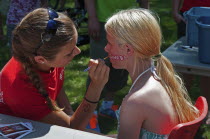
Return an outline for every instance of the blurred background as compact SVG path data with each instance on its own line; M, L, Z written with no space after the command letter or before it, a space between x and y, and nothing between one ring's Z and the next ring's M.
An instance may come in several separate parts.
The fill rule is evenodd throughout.
M87 19L85 15L85 11L81 10L75 9L75 5L74 0L66 0L64 4L60 3L56 0L49 0L49 4L52 8L56 8L57 11L63 11L63 9L67 9L69 16L78 23L78 31L80 36L79 47L81 50L81 54L75 57L73 61L66 67L65 78L65 82L64 87L74 110L75 110L80 103L83 98L84 94L86 90L86 86L87 72L82 72L86 68L89 61L89 48L87 32ZM161 51L163 52L166 49L176 41L176 24L173 19L171 11L172 9L172 5L170 0L149 0L150 4L150 9L158 14L163 34L163 39ZM9 0L1 0L0 10L1 12L1 17L2 17L1 21L3 28L3 37L0 36L0 71L5 64L10 58L11 54L10 53L10 49L8 46L8 42L6 36L7 29L6 26L6 11L9 4ZM110 134L117 133L117 121L99 116L99 123L101 130L102 134ZM126 87L125 87L120 91L116 93L115 100L115 104L120 105L123 98L127 93L131 85L131 80L129 79ZM194 102L197 97L201 95L199 87L198 88L199 79L197 78L194 82L193 87L189 92L191 97ZM203 125L201 129L196 138L210 138L210 126Z

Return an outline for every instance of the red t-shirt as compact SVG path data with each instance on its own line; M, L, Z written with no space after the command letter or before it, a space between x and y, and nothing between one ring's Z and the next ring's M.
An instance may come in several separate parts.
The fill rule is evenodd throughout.
M180 11L183 12L190 10L192 7L210 7L210 0L184 0L182 7Z
M24 71L21 64L14 58L11 58L10 60L5 66L2 70L0 74L0 113L24 118L34 120L39 120L51 112L51 110L48 106L45 99L32 84L27 76ZM38 73L43 80L43 82L45 85L50 98L53 100L56 100L56 98L60 91L63 85L64 77L64 68L54 68L54 70L50 73L38 72Z

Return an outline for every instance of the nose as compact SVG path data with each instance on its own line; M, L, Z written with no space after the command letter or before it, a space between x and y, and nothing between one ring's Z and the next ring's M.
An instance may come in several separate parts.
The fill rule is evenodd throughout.
M75 52L74 51L75 55L77 55L81 53L81 51L76 45Z

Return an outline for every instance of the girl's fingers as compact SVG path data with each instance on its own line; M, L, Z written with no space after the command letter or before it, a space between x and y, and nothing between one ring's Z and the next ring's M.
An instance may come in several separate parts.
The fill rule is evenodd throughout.
M89 66L91 66L90 70L89 71L89 76L90 76L92 81L101 81L105 82L103 80L105 79L106 81L107 76L106 78L107 74L105 74L107 70L108 67L106 66L104 61L103 59L99 59L97 60L91 60Z
M108 67L106 67L106 69L105 76L108 77L109 77L110 68ZM108 80L107 79L107 81L108 81Z
M105 64L105 62L103 60L99 59L98 58L98 63L97 67L95 71L96 76L100 75L101 74L101 70L104 68Z
M106 76L106 72L108 67L105 65L104 65L101 70L101 74L104 76Z
M96 60L90 59L89 64L90 69L89 70L89 74L95 72L96 68L98 64L98 61Z
M110 68L108 66L104 66L104 67L101 72L102 74L102 79L104 79L107 83L109 76Z

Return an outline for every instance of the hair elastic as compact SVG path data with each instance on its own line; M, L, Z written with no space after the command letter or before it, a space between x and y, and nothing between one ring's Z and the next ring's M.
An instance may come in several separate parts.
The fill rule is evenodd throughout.
M161 58L162 54L163 53L160 53L154 56L152 56L152 59L154 63L154 66L157 66L157 61Z

